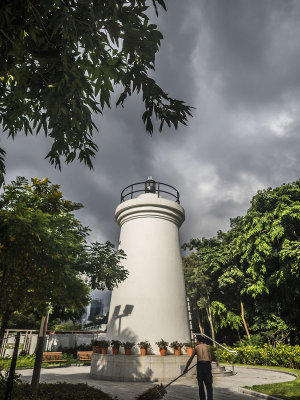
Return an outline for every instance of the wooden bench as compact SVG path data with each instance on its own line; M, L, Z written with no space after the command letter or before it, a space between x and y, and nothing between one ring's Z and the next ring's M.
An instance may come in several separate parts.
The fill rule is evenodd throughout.
M81 360L84 364L85 361L91 361L92 357L93 351L78 351L77 354L77 363L80 367L80 365Z
M67 359L63 359L62 352L43 352L42 361L42 363L59 363L61 367L61 363L66 363Z

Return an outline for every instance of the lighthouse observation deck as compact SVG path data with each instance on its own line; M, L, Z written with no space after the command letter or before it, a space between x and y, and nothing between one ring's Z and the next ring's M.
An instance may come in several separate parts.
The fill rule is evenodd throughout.
M180 196L178 190L172 186L165 183L155 181L151 176L146 181L142 182L138 182L130 185L124 188L121 193L121 203L127 200L132 199L137 197L143 193L151 193L155 194L159 197L167 198L176 202L180 205L180 199L179 201Z

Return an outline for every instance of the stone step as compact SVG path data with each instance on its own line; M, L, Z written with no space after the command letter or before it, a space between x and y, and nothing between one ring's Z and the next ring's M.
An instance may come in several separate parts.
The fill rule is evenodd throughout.
M225 371L225 366L219 366L221 365L217 366L213 366L212 364L212 371Z
M218 376L232 376L233 374L231 370L229 371L223 370L225 371L212 370L212 372L213 376L217 377Z
M216 362L212 362L212 372L213 376L229 376L233 375L232 370L226 370L225 366L220 365L218 366ZM196 375L196 368L193 374L195 377Z

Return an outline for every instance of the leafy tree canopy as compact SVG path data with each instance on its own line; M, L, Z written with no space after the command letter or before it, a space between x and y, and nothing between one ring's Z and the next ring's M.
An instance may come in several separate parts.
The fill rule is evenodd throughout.
M117 86L120 94L116 104L123 106L124 100L134 92L141 92L145 108L142 118L149 133L153 133L153 118L158 119L160 131L164 124L177 128L178 123L187 124L187 115L191 115L191 108L180 101L172 98L157 85L154 79L149 76L149 72L154 70L155 56L159 49L162 35L155 24L151 23L146 13L150 6L158 13L158 5L166 9L164 0L12 0L0 3L0 123L13 139L20 130L24 130L25 134L42 131L51 138L53 143L47 157L53 165L60 167L61 157L68 163L77 158L92 168L92 160L98 148L93 140L93 129L97 129L92 119L92 113L102 113L105 106L110 107L111 95ZM4 172L4 151L0 149L0 171Z
M231 219L231 228L227 233L219 232L216 238L191 239L183 248L192 250L191 254L184 259L185 275L187 289L195 319L202 330L204 325L209 325L213 336L214 332L229 326L239 334L239 329L243 324L249 340L252 334L259 334L263 337L276 342L288 336L295 337L295 332L299 332L299 312L296 306L300 301L300 239L300 181L274 188L259 191L253 198L245 216Z
M54 330L59 331L78 331L82 330L82 326L80 322L66 322L64 323L58 324L54 326Z
M81 225L72 212L75 207L74 203L64 199L58 185L54 185L47 179L40 180L34 177L31 184L24 178L20 177L8 185L0 198L0 315L3 324L7 324L8 317L15 311L24 313L37 312L42 315L49 304L54 308L55 316L68 318L68 313L79 311L89 302L90 289L102 289L106 287L111 289L126 278L128 272L120 265L125 255L122 251L115 251L112 244L108 242L104 244L97 243L87 244L89 229Z

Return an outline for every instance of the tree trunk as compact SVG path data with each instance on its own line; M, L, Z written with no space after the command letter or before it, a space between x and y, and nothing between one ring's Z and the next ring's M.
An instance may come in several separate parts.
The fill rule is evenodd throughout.
M239 341L241 344L242 340L240 336L239 328L237 328L237 332Z
M9 318L10 314L10 310L8 308L3 315L2 317L0 331L0 348L1 348L5 333L6 330L8 326Z
M244 326L247 336L250 342L251 342L251 338L247 325L245 318L244 311L244 306L242 300L240 300L241 310L241 316Z
M211 311L210 302L208 299L208 305L207 303L206 310L207 314L210 325L211 331L211 337L213 341L213 345L215 346L215 331L214 329L212 316Z
M4 400L11 400L11 396L13 389L14 379L16 366L18 355L19 346L20 340L20 332L18 332L15 339L15 343L14 347L13 356L11 362L9 373L7 381L6 390Z
M200 333L204 333L204 330L201 320L199 313L200 312L197 312L196 317L198 325L200 332Z
M31 383L32 388L36 391L38 388L40 378L40 374L42 362L42 357L43 353L46 334L48 321L49 312L49 308L46 315L42 317L40 329L38 337L35 362L33 372Z
M3 270L3 272L1 282L1 287L0 285L1 290L0 293L2 292L4 285L6 277L7 272L7 268L6 266Z

